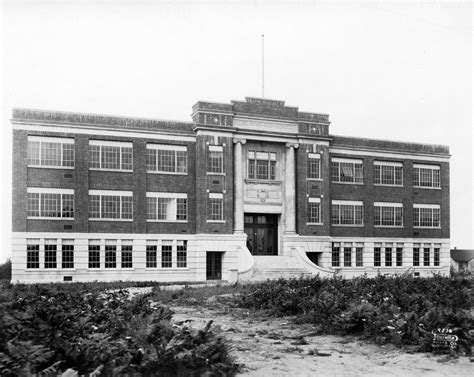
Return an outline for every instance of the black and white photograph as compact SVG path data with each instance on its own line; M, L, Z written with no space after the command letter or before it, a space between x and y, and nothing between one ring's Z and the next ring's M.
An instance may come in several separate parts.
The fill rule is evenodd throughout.
M0 376L254 376L471 376L473 372L474 308L473 274L474 270L473 3L466 0L219 0L1 0L1 110L0 281Z

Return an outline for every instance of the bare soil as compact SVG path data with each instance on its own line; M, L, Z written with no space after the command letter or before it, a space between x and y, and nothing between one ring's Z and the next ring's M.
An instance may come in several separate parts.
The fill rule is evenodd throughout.
M436 355L428 353L410 353L390 345L381 345L371 344L353 337L317 335L313 326L308 324L296 324L292 318L272 318L256 315L246 311L218 304L212 309L212 302L216 298L211 296L203 306L171 306L174 312L173 321L177 323L188 321L190 326L197 328L203 328L209 320L214 320L212 329L221 332L231 346L231 352L236 362L243 365L240 375L247 376L380 376L473 376L474 364L466 357L453 358L448 355Z

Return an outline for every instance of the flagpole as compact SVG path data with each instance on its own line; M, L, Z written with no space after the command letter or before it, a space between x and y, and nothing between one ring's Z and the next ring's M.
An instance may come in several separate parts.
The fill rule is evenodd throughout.
M263 34L261 35L262 39L262 98L264 98L264 36Z

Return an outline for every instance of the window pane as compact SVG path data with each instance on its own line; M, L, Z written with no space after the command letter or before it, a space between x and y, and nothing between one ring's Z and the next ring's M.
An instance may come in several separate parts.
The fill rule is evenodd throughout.
M61 144L53 142L41 142L41 165L46 166L61 166Z
M183 221L187 220L187 199L185 198L178 198L177 201L177 211L176 220L180 220Z
M57 249L56 240L45 240L45 263L44 268L56 268L57 266Z
M92 168L99 168L101 167L100 162L100 146L98 145L89 145L89 167Z
M41 217L52 217L61 218L61 194L42 193L40 196L41 198Z
M308 178L319 179L320 177L320 159L310 158L307 160L309 161L309 165Z
M223 171L223 152L215 151L209 151L208 167L208 171L211 172L218 173L222 173Z
M176 162L177 160L176 168L176 172L181 173L186 173L187 171L187 151L176 151Z
M115 196L103 195L105 196L101 196L101 214L102 214L101 218L105 218L116 219L120 218L120 198L119 196Z
M62 158L62 165L66 167L74 167L74 144L64 143L62 146L63 153Z
M147 149L147 171L157 171L157 150L153 149L149 148L151 149Z
M332 250L332 257L331 255L332 261L332 267L339 267L340 265L340 248L339 244L333 243Z
M113 169L117 170L120 169L120 147L112 146L101 146L101 154L102 152L101 159L102 169Z
M62 217L65 218L73 218L74 216L74 195L68 194L62 194Z
M169 150L157 150L158 166L158 171L167 172L175 172L175 151Z
M28 141L27 157L27 161L28 165L30 165L35 166L40 165L40 142L38 141Z
M130 196L122 196L121 199L122 208L121 211L121 218L124 219L132 219L133 217L133 198Z
M211 198L209 199L210 205L210 219L213 220L223 220L223 199L217 198Z
M30 217L39 217L40 215L39 203L40 203L39 199L40 195L39 193L28 193L27 212L27 216Z
M172 202L173 204L174 199L170 198L165 198L159 197L161 198L157 198L157 204L158 212L157 216L158 220L174 220L173 215Z
M130 147L122 147L121 150L121 154L122 158L121 163L121 169L124 170L132 170L133 168L133 149Z
M62 249L62 268L74 268L74 245L73 240L63 240Z
M257 175L256 179L267 180L269 179L269 173L268 169L269 163L267 160L257 160Z
M157 214L157 198L153 197L147 197L147 219L155 220L158 219Z

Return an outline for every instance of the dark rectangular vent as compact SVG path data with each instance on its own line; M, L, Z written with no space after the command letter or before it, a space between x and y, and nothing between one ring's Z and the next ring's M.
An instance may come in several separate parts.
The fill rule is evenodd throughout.
M213 230L214 233L218 233L220 231L218 230Z
M218 184L221 182L218 180L213 180L212 183L214 184Z
M71 225L64 225L64 230L72 230L73 228L73 226Z
M64 282L71 282L73 279L73 277L71 276L64 276L63 279Z
M414 272L414 276L417 277L421 276L420 275L420 273L418 272Z
M317 190L318 188L318 186L317 185L313 185L312 188L313 190Z
M73 178L73 174L69 173L64 173L64 178L69 178L67 179Z
M186 233L188 231L184 229L181 230L182 233Z
M419 232L414 232L413 235L415 236L419 236Z

